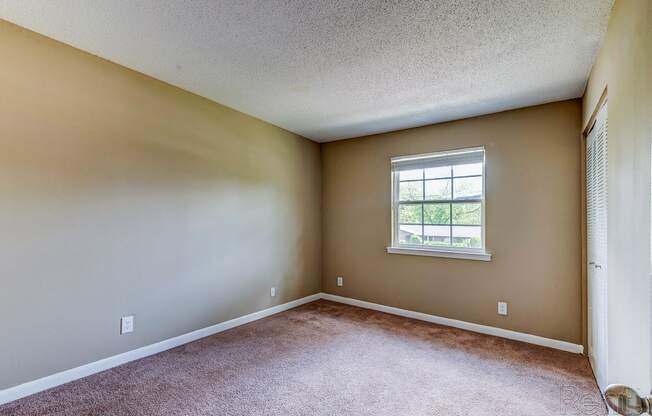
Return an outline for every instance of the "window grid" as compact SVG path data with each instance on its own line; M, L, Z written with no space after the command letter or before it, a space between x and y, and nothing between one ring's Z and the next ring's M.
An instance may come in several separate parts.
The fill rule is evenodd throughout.
M397 182L398 187L396 196L398 208L396 214L398 216L396 223L399 229L401 225L420 225L421 231L421 244L416 245L444 248L450 248L455 249L461 247L456 247L453 235L453 227L481 227L481 236L480 247L468 247L474 249L484 248L484 163L482 163L482 174L460 175L456 176L454 173L454 165L449 166L449 176L435 176L431 178L426 178L425 169L421 169L420 179L400 179L400 172L396 172L398 178ZM455 196L455 180L464 179L466 178L482 178L481 190L479 198L466 198L462 197L457 200ZM480 214L480 222L475 221L469 224L455 224L453 208L455 204L470 204L472 203L479 204ZM450 180L450 199L426 199L426 185L428 181L434 181L437 180ZM447 204L449 217L447 223L426 223L425 217L427 204ZM426 226L444 226L448 227L448 242L442 245L432 244L434 245L426 244ZM417 182L421 182L421 200L400 200L400 187L402 183ZM421 209L421 223L404 222L401 222L401 206L408 206L411 205L418 205ZM401 231L397 230L397 238Z

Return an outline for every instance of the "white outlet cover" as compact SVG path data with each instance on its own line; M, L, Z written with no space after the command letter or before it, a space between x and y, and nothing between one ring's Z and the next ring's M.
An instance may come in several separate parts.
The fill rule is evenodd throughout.
M508 313L508 306L506 302L498 302L498 314L501 315L505 315L505 317Z
M273 297L277 296L276 295L276 289L275 287L271 287L270 294Z
M343 286L343 277L337 277L337 286Z
M120 334L125 334L130 333L134 331L134 316L127 316L121 318L121 329Z

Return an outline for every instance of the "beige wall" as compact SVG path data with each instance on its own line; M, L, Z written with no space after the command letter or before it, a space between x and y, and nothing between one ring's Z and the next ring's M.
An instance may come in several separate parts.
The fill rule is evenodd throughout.
M650 146L652 112L650 66L652 1L642 0L617 1L605 42L594 68L584 98L425 127L331 143L320 146L294 134L0 20L0 315L5 317L0 352L1 389L320 291L448 317L577 343L583 343L581 292L581 160L579 138L606 86L609 90L610 182L610 274L612 281L612 327L633 314L650 318L649 252ZM487 148L487 246L495 255L491 262L386 254L390 238L389 157L480 145ZM623 358L650 349L649 330L633 342L614 344L611 353L619 382L634 370ZM119 317L128 314L136 315L136 332L127 336L118 335ZM496 301L509 301L509 317L496 315ZM632 334L621 328L610 336L631 340ZM335 287L335 276L345 276L345 287ZM269 286L278 288L278 297L269 297Z
M103 358L320 291L321 226L320 151L317 144L258 120L85 53L0 21L0 315L3 319L0 340L0 389ZM119 317L135 314L135 333L123 336L118 335ZM278 288L277 298L269 297L272 284Z
M626 383L639 389L641 394L649 392L650 386L652 320L650 316L650 225L650 149L652 134L652 0L617 0L613 9L604 43L592 70L583 102L583 126L587 126L602 94L607 89L609 157L608 273L609 277L608 348L609 352L608 383Z
M322 145L323 215L323 288L325 292L461 320L519 331L581 344L580 213L580 144L581 101L573 100L436 125ZM390 185L390 157L480 145L486 146L486 243L495 256L491 262L386 254L385 249L391 240ZM498 316L496 310L499 299L509 302L509 317ZM336 287L336 276L344 276L344 287Z

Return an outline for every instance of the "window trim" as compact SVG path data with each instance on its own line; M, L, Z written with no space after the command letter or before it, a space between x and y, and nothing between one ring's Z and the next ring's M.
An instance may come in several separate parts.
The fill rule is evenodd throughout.
M391 245L387 247L387 252L391 254L402 254L475 260L490 261L492 256L486 248L486 151L484 145L479 147L463 148L431 153L392 157L390 161L391 189ZM481 248L427 247L423 245L405 244L399 244L399 226L398 222L400 202L399 193L399 171L394 169L393 163L397 161L441 157L457 153L473 152L478 151L483 151L482 190L482 197L468 200L462 200L458 202L481 202ZM429 201L421 200L413 203L451 203L451 200L437 201Z
M471 260L488 261L492 261L492 255L490 252L479 250L477 252L472 249L468 249L468 251L454 250L456 251L441 249L419 248L399 246L400 247L393 247L391 246L386 248L387 253L392 254L414 255L421 256L436 257L460 259Z

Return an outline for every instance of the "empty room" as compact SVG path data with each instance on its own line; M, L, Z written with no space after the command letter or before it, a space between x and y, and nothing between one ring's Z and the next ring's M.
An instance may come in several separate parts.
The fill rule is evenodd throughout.
M468 416L576 416L652 414L652 0L284 0L4 0L0 2L0 388L0 416L286 416Z

